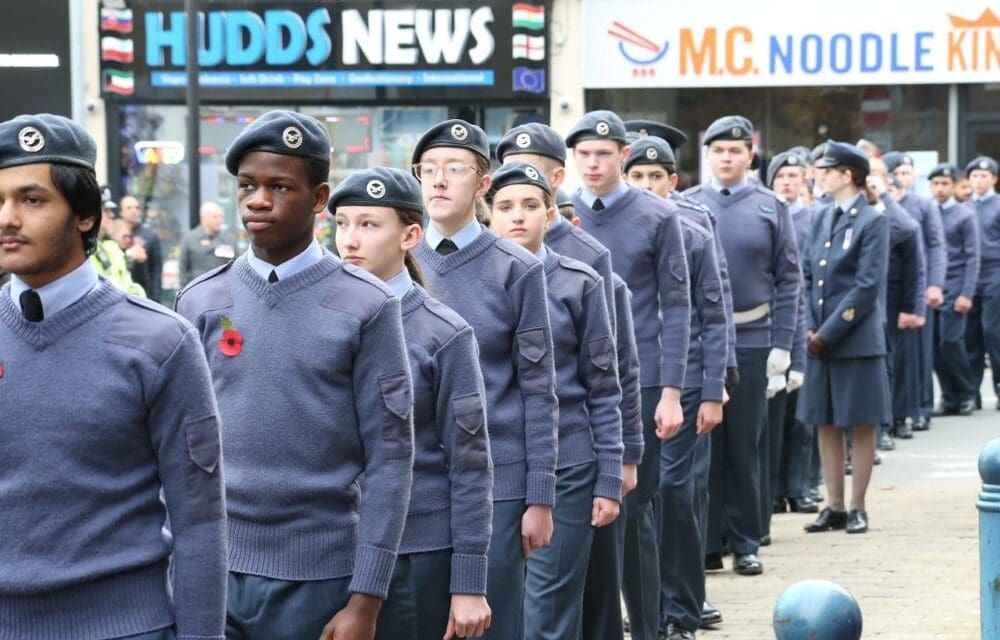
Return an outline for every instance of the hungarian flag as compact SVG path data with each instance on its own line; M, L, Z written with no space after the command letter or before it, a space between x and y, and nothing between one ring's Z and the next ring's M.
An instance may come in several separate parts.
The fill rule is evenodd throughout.
M134 92L134 74L130 71L122 71L111 69L106 69L107 78L107 82L105 86L106 91L123 95L132 95Z
M512 57L537 61L545 60L545 38L541 36L536 37L522 34L515 34L512 39Z
M513 5L512 13L513 19L513 27L534 30L543 30L545 25L545 11L543 6L539 6L523 3L518 3Z
M111 61L129 64L133 62L133 41L130 39L124 39L107 36L101 39L101 54L102 60Z
M100 28L104 31L112 31L120 33L131 33L133 30L133 18L132 11L128 9L122 9L102 8L100 13L101 17L101 23Z

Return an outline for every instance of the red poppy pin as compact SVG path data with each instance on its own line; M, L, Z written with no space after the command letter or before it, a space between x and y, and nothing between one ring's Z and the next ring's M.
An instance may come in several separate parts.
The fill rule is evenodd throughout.
M230 358L238 355L242 352L243 338L241 332L234 328L233 322L226 316L222 316L221 321L223 330L221 339L219 343L219 348L222 353Z
M0 378L3 378L4 376L5 371L3 366L4 365L0 364Z

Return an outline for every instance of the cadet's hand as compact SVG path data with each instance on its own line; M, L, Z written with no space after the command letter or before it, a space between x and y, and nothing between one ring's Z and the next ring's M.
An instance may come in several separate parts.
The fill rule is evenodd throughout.
M791 364L791 352L788 350L775 347L770 350L766 364L766 372L768 377L771 377L785 374Z
M602 527L611 523L619 516L620 510L620 505L618 502L601 497L593 497L591 527Z
M783 374L769 376L766 389L766 395L767 399L772 399L779 393L785 390L787 383L786 376Z
M723 415L723 403L718 401L702 401L699 406L696 424L698 435L710 433L717 425L721 423Z
M914 329L918 329L924 327L926 324L926 317L922 315L913 315L913 321Z
M786 393L791 393L800 388L804 382L804 372L789 370L786 388Z
M481 595L461 594L453 594L451 600L451 607L448 625L443 640L451 640L457 638L476 638L482 636L491 625L492 613L485 596Z
M522 517L521 529L522 545L522 551L525 558L530 557L531 553L547 545L551 542L554 526L552 516L552 508L544 505L529 505Z
M877 196L880 196L888 191L888 184L883 176L876 174L869 174L866 180L867 184L872 188Z
M623 464L622 469L623 480L622 489L622 496L623 498L636 488L638 479L637 476L638 473L636 464Z
M370 595L358 593L353 593L350 598L348 604L333 617L324 627L319 640L373 640L375 633L377 618L383 600Z
M819 357L824 357L828 351L828 347L819 335L815 332L809 331L807 338L807 347L810 354Z
M914 321L915 317L914 315L902 312L898 314L897 321L897 328L900 330L906 330L914 328Z
M973 306L973 300L966 296L959 296L954 303L954 309L956 313L964 315L970 312Z
M943 292L941 287L932 285L927 287L925 298L927 306L935 309L939 307L943 304L944 300Z
M680 390L672 387L664 387L655 411L656 435L660 440L669 440L677 434L683 423L683 414L680 402Z

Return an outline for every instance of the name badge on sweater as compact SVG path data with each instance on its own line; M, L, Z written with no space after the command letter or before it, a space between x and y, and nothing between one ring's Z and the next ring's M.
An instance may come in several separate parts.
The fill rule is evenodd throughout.
M845 232L844 240L842 245L842 249L847 250L851 243L853 236L853 228L848 228Z
M235 258L235 253L234 249L231 245L225 244L224 245L220 245L215 249L214 254L217 257L221 259L231 259Z

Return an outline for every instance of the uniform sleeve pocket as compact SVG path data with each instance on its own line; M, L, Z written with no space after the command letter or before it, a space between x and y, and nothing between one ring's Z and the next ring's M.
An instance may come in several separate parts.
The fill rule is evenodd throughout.
M789 263L794 264L799 264L799 253L797 249L791 247L786 249L785 254L786 259Z
M481 469L489 466L490 455L485 424L484 400L479 393L466 394L452 398L452 407L458 427L457 434L457 445L458 463L465 469Z
M208 473L213 473L217 467L221 453L218 419L213 415L187 422L184 426L189 458L202 470Z
M670 273L673 279L678 282L683 282L685 279L687 268L685 256L681 255L682 256L673 256L669 258L669 265Z
M614 355L614 351L610 337L602 337L590 341L588 345L590 361L594 366L602 371L607 371L610 369Z
M548 369L542 361L548 350L546 335L544 329L531 329L517 333L517 346L520 359L519 364L519 379L522 393L544 393L550 389L553 383L548 374Z
M722 297L722 292L721 283L714 281L706 282L704 289L704 295L711 303L719 303Z
M221 455L221 448L219 422L217 416L212 415L186 422L184 426L188 458L192 464L186 465L185 480L185 504L180 508L190 522L199 522L224 517L222 482L219 471Z
M382 441L386 458L393 459L406 458L412 454L412 429L410 423L410 418L412 411L412 394L409 379L405 371L381 376L378 380L381 398L384 409L382 419Z

